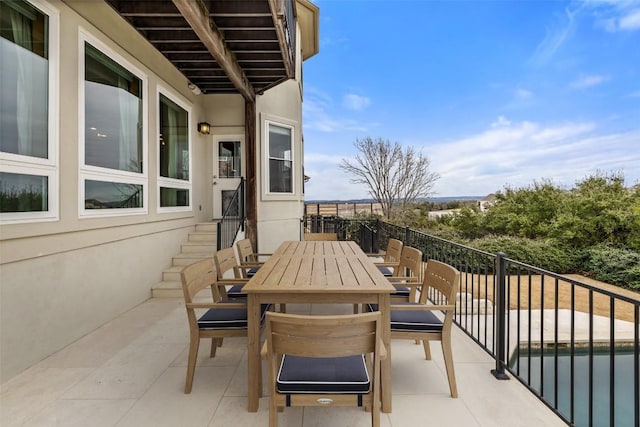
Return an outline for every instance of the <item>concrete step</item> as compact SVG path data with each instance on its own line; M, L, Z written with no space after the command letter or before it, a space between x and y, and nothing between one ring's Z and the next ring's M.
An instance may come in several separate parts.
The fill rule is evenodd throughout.
M183 268L185 266L179 265L175 266L173 266L163 271L162 278L163 281L174 281L179 282L181 281L180 272Z
M212 257L217 248L216 243L214 242L203 242L199 241L193 242L189 241L181 244L181 253L209 253Z
M217 232L201 231L189 232L188 241L193 242L204 242L217 243Z
M183 298L184 296L181 285L180 281L163 281L152 287L152 298Z
M208 222L206 223L200 223L196 224L195 229L196 232L212 232L216 233L217 231L217 222Z
M173 266L185 266L202 259L209 258L213 258L213 251L210 252L202 253L191 252L193 253L182 253L178 254L173 257Z

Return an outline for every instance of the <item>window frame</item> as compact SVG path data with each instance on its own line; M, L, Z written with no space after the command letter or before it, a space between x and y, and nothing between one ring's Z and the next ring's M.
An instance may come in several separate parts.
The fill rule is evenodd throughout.
M147 74L129 60L80 26L78 41L78 166L78 218L113 217L148 214L149 196L148 127L149 79ZM85 82L85 43L87 43L140 79L142 88L142 111L141 118L142 140L142 172L140 173L119 170L85 164ZM139 208L85 209L85 184L86 180L91 180L142 185L143 191L143 206Z
M296 129L294 124L286 119L278 118L265 117L263 131L264 149L263 162L264 178L263 193L266 199L276 200L277 199L292 199L296 194L296 170L297 168L295 144L295 133ZM271 158L270 153L270 145L269 130L271 124L283 128L288 128L291 132L290 140L291 146L291 191L287 192L272 192L270 189L270 181L271 171L269 162Z
M30 4L48 17L48 76L47 127L48 137L47 158L43 158L11 153L0 152L0 167L3 172L7 173L47 177L48 211L0 213L0 223L7 224L59 221L59 215L59 121L59 62L60 40L60 11L44 0L23 0Z
M193 212L193 206L193 137L192 133L193 129L193 111L192 104L186 101L174 92L162 85L158 84L156 88L156 124L157 138L159 138L161 132L160 127L160 106L161 94L169 99L187 112L187 117L188 129L187 129L189 153L189 180L182 180L160 176L160 150L157 146L156 164L157 170L157 183L156 187L157 201L157 209L158 213L184 212ZM185 189L189 191L188 206L181 206L161 207L161 187L184 190Z

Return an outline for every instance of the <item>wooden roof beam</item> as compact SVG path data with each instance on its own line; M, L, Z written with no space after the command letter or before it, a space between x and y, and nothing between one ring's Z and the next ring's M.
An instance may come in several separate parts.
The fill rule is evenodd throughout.
M185 0L172 0L175 5L214 58L225 72L234 86L247 101L255 102L255 90L244 73L233 53L226 45L221 33L210 19L208 11L201 1Z

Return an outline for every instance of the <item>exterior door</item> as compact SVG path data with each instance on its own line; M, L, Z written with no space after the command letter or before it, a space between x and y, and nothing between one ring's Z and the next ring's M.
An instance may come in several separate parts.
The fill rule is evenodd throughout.
M244 145L244 137L234 136L220 136L214 138L213 157L213 175L212 179L213 203L213 212L214 218L221 218L225 210L229 205L233 195L239 184L244 173L243 157ZM237 209L237 207L233 207L230 209Z

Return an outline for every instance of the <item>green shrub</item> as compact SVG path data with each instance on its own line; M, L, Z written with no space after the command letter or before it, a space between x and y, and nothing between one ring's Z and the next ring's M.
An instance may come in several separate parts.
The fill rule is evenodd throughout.
M640 252L630 250L604 246L595 246L584 251L584 262L582 267L586 274L598 280L611 284L620 286L629 289L640 291Z
M536 240L519 237L505 236L488 236L483 238L472 240L468 245L474 248L491 253L504 252L508 258L540 268L561 274L571 273L577 270L579 259L579 254L573 249L559 246L554 240Z

